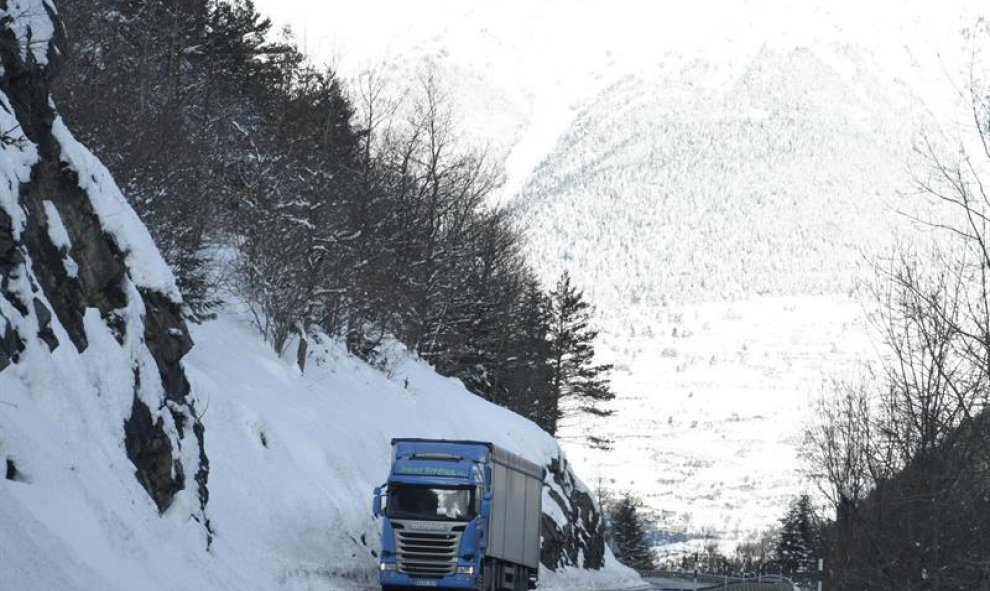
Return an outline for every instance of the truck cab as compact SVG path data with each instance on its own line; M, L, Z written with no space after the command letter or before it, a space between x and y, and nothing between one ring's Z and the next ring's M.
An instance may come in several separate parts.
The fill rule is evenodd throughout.
M415 439L394 439L391 467L387 483L375 490L373 502L375 515L383 518L380 579L383 591L428 587L461 589L518 591L535 587L539 561L539 535L544 469L488 442Z

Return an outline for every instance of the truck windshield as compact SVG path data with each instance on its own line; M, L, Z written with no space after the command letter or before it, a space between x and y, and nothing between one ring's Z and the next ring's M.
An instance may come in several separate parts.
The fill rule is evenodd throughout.
M389 485L389 499L387 509L388 516L407 519L467 521L475 516L473 488L437 488L393 483Z

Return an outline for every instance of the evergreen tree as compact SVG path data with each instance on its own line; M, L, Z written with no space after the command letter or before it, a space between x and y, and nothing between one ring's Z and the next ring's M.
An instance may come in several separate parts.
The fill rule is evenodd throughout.
M623 564L640 571L655 570L656 566L654 557L647 536L647 524L640 513L642 506L641 501L629 493L625 493L607 507L608 516L611 524L612 534L616 556Z
M781 527L775 553L778 561L783 571L799 582L808 582L812 575L812 562L819 554L820 545L818 541L816 522L814 512L809 495L801 495L792 501L786 515L781 521Z
M530 276L525 279L515 324L517 337L514 344L515 369L512 373L513 379L509 386L515 397L516 402L511 407L534 422L546 431L551 432L555 415L556 405L552 403L553 394L551 389L550 344L547 338L549 331L549 298L541 289L535 277Z
M550 397L545 428L552 434L556 433L562 419L572 414L586 413L598 416L609 416L615 412L604 405L614 399L607 375L613 366L606 364L594 364L594 342L599 332L591 327L592 308L585 300L582 292L572 285L569 274L565 271L549 297L549 335ZM610 442L602 438L589 435L589 440L593 445L607 447Z

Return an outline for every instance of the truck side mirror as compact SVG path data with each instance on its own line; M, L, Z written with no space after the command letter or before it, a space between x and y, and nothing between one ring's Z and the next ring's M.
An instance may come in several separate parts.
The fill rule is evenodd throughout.
M492 497L490 493L485 493L483 497L481 502L480 513L481 517L486 519L491 516L491 505Z
M382 487L380 486L374 489L373 504L373 513L375 517L380 517L382 514Z

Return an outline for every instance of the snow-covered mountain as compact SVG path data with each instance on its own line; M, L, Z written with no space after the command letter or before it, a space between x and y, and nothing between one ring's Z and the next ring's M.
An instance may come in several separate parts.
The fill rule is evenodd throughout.
M534 256L548 281L567 268L609 318L629 304L657 305L773 295L843 293L855 286L858 263L891 245L897 227L907 219L897 214L897 191L911 187L906 165L928 109L906 84L892 79L864 52L848 46L826 55L805 47L781 50L764 47L751 56L732 62L672 58L648 72L620 80L586 106L516 199Z
M0 588L22 591L157 590L161 591L375 589L379 525L371 515L371 490L387 476L392 436L487 439L548 467L543 542L544 581L549 588L567 589L631 583L639 577L616 562L603 542L603 521L590 491L575 475L556 442L531 422L469 394L460 382L442 377L394 344L375 368L348 355L340 344L328 341L311 346L306 371L274 354L236 309L226 310L215 320L190 328L182 318L180 297L171 272L106 168L67 130L49 96L49 59L58 59L62 38L50 0L14 0L0 4L0 121L4 129L0 150L0 465Z
M519 208L534 259L548 285L566 268L597 306L603 327L602 357L616 364L617 417L608 421L582 420L562 431L565 438L590 430L616 439L615 449L607 454L572 446L573 460L615 490L631 490L660 514L660 528L698 538L687 547L699 548L702 536L719 540L724 550L774 524L790 497L809 490L798 455L811 400L830 392L832 379L849 376L877 355L858 285L874 273L872 263L898 243L930 240L904 212L926 218L925 204L911 197L917 144L926 132L937 143L952 135L952 120L941 119L953 101L918 83L927 76L919 64L892 70L871 47L847 43L811 45L776 43L719 59L675 54L604 89L580 109L571 126L537 168L513 202ZM942 78L946 97L953 95L952 77Z
M918 207L900 194L910 188L913 145L933 109L906 82L890 76L867 49L849 46L821 48L764 46L749 54L716 61L680 55L610 86L587 104L514 201L520 210L532 253L547 283L567 268L597 306L603 327L602 356L616 364L617 417L608 421L581 421L564 431L565 436L591 429L616 439L614 452L603 454L575 446L570 452L580 466L596 472L612 489L630 490L648 500L665 530L720 540L724 550L774 524L790 497L807 490L797 453L811 400L828 391L830 378L847 374L876 354L855 286L872 272L870 262L915 230L899 211Z

